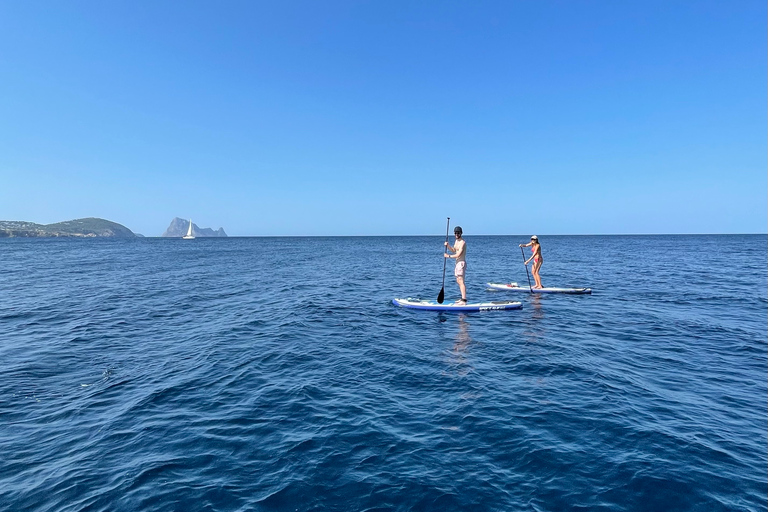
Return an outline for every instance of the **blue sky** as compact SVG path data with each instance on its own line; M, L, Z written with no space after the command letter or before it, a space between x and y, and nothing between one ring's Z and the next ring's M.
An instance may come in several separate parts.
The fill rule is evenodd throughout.
M149 237L161 234L174 216L190 218L201 227L223 228L231 235L391 235L442 234L447 215L469 234L766 233L768 221L768 136L765 1L427 1L281 2L75 1L0 2L0 219L47 223L92 216L113 220Z

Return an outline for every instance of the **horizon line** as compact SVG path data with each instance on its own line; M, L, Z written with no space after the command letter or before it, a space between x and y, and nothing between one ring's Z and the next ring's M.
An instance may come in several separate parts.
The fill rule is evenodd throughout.
M207 239L240 238L342 238L365 237L437 237L445 238L442 234L395 234L388 235L377 234L373 235L228 235L223 237L215 236L198 236L194 239L202 238ZM549 234L537 235L546 237L565 236L733 236L737 235L762 236L768 236L768 232L763 233L747 232L735 232L731 233L619 233L569 234ZM466 235L470 237L475 236L498 236L527 237L530 235L524 234L483 234ZM166 238L171 239L176 238L180 239L182 236L164 236L160 235L154 236L140 235L144 238Z

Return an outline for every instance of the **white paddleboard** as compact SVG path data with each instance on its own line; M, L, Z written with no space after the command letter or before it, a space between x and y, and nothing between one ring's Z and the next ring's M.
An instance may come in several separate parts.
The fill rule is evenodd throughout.
M554 287L537 289L526 286L519 286L518 283L487 283L488 288L493 290L514 291L532 293L541 293L580 294L591 294L592 290L589 288L558 288Z
M441 304L434 301L428 301L410 298L404 299L395 298L392 302L395 305L411 309L416 309L434 311L469 312L522 309L522 302L502 301L463 304L448 302Z

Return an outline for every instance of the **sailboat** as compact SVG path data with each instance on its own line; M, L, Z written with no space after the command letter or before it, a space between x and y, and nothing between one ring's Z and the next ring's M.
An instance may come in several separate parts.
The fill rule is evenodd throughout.
M192 222L190 218L189 227L186 235L181 238L186 239L188 239L186 240L193 239L196 237L192 234Z

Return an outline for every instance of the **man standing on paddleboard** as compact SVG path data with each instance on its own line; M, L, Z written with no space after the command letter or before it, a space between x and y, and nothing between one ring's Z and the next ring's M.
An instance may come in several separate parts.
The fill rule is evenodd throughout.
M454 273L461 292L461 299L457 300L456 303L461 304L467 304L465 283L464 281L466 269L466 244L462 237L463 232L461 226L455 226L454 231L456 240L453 247L447 241L443 244L454 254L443 253L445 258L452 258L456 259L455 269Z

